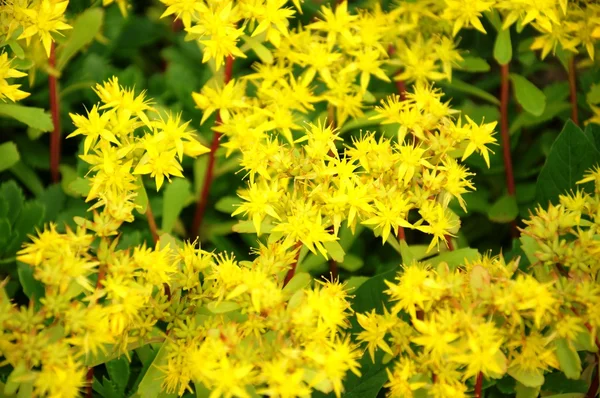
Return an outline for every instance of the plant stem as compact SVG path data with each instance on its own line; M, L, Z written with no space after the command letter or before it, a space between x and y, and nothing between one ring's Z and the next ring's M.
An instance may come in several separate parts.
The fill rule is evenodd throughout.
M574 123L579 127L578 107L577 100L577 89L576 74L577 72L575 62L575 57L571 56L569 59L568 68L568 76L570 92L571 114L571 118Z
M57 77L51 73L49 73L48 80L49 85L50 105L53 124L53 129L50 140L50 169L52 181L55 183L59 182L60 178L60 173L59 169L61 150L61 137L60 114L60 101L58 91L58 86ZM56 44L52 43L49 61L49 65L52 69L56 67L55 45Z
M586 394L586 398L595 398L598 392L600 381L599 376L600 378L600 356L597 356L597 358L595 370L590 386L587 393Z
M151 206L149 202L148 202L147 206L146 215L148 221L148 225L153 239L154 244L156 244L159 240L158 230L154 215L153 214Z
M288 271L284 280L283 288L284 287L285 287L293 277L295 274L296 269L299 259L302 243L301 241L297 241L295 245L295 249L297 250L294 263L293 263L291 268Z
M221 133L215 131L213 137L210 149L208 164L199 200L198 201L190 233L191 237L198 236L200 228L202 224L209 196L210 190L214 176L214 171L216 160L216 152L219 146L219 142L221 135ZM224 79L225 86L232 79L233 57L229 56L226 59ZM217 125L221 124L220 112L217 112L216 123Z
M500 104L500 122L502 141L506 180L508 195L514 197L516 193L513 168L511 155L510 136L508 118L509 90L509 64L501 65L501 81ZM511 222L511 234L514 239L519 237L516 221Z
M482 398L482 390L483 378L483 374L480 372L479 372L476 379L475 392L475 397L478 398Z
M455 249L454 245L452 241L452 237L450 235L446 235L445 237L447 245L449 251L454 251Z

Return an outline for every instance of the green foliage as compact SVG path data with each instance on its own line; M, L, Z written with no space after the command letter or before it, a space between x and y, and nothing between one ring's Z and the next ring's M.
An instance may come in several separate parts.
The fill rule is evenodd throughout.
M552 145L544 166L540 172L536 186L536 200L543 206L550 202L557 203L558 196L570 190L576 189L576 182L582 179L584 172L600 162L600 151L597 147L600 139L600 132L597 128L589 126L583 131L572 122L567 122L557 139Z

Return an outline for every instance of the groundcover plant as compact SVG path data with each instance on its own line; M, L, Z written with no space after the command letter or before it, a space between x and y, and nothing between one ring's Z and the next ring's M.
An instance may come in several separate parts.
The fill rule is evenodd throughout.
M0 397L341 397L596 397L599 389L600 267L600 57L600 3L594 0L395 0L391 1L253 0L0 0Z

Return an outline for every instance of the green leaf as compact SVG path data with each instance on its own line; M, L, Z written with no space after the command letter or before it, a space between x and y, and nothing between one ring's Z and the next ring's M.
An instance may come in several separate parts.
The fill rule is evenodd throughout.
M339 263L340 268L342 268L350 272L355 272L362 268L364 266L364 262L362 258L351 254L348 254L344 256L344 261Z
M19 278L23 291L30 300L34 300L37 304L41 298L45 296L45 289L43 284L39 281L34 278L33 273L33 269L30 265L22 263L17 260L17 270Z
M148 197L147 192L143 183L143 179L141 175L137 177L136 182L137 189L136 190L137 195L134 202L136 205L141 206L136 210L141 214L145 214L147 210L148 202Z
M225 196L220 199L214 205L215 209L226 214L231 215L237 208L242 202L240 198L235 196Z
M0 104L0 115L12 118L33 128L46 132L53 131L53 126L51 116L42 109L40 108L29 107L13 104Z
M569 343L565 338L560 338L555 341L556 347L556 353L560 364L560 368L569 379L575 380L579 379L581 375L582 367L581 361L579 356L575 350Z
M549 154L537 180L536 187L536 201L546 208L548 202L557 203L559 195L564 194L570 190L578 188L576 182L582 179L584 172L600 162L600 153L596 146L595 130L588 129L584 132L571 121L568 121L552 146Z
M493 104L498 105L500 104L499 100L495 96L490 94L486 91L478 87L465 82L455 78L453 78L451 82L438 82L444 88L451 88L479 98L487 101Z
M40 178L36 172L32 168L22 161L18 161L10 170L12 174L36 196L41 195L44 190L44 186Z
M518 367L513 366L508 369L508 374L525 386L530 387L538 387L543 385L544 381L544 376L542 371L538 369L537 371L526 371Z
M516 398L536 398L538 397L540 392L541 386L532 387L526 386L519 382L516 385L515 389L516 393Z
M493 56L500 65L506 65L511 61L512 57L512 49L511 38L509 29L499 30L496 38L493 52Z
M487 72L490 70L490 66L486 60L482 58L473 56L463 57L463 60L459 63L458 67L462 70L468 72L474 73L481 72Z
M379 313L383 313L384 302L387 302L387 296L383 292L388 289L385 283L386 280L390 281L394 279L398 270L399 269L393 269L374 276L362 284L356 291L354 295L352 307L355 312L362 313L370 311L374 309Z
M339 263L343 262L344 260L345 252L341 245L340 245L339 241L333 241L329 242L324 242L323 244L329 255L333 260Z
M250 37L246 35L243 35L242 38L245 42L247 47L253 50L262 62L266 64L272 64L274 60L273 55L269 49L256 38Z
M138 387L136 396L143 398L173 397L177 397L177 394L168 394L161 392L161 386L166 375L160 368L167 364L168 357L167 344L163 343L152 364L148 369Z
M91 189L90 182L87 178L77 177L68 183L68 188L64 191L69 195L77 197L84 197L88 195Z
M233 302L229 301L213 302L215 301L208 303L206 307L207 307L209 311L215 314L220 314L229 312L234 311L240 308L240 304Z
M21 190L18 186L15 181L9 181L0 185L0 217L6 217L12 225L19 215L25 199Z
M18 251L22 244L26 240L27 235L35 233L35 228L41 226L44 218L45 209L43 205L37 202L30 202L25 203L13 227L13 237L11 242L7 249L8 251L13 253Z
M292 296L295 292L305 288L310 285L313 279L309 273L303 272L296 272L295 274L285 287L282 289L282 293L288 297Z
M89 45L100 32L104 17L104 10L97 7L95 8L90 8L80 14L72 24L73 28L68 39L64 45L59 47L57 61L57 70L62 71L69 61L73 57L86 46Z
M129 361L123 355L122 357L109 361L105 363L108 373L110 377L110 381L117 387L119 396L124 396L125 391L129 380L130 372L130 368Z
M191 194L190 190L191 186L187 180L182 178L175 178L173 182L167 185L164 195L163 203L162 230L167 233L171 232L180 214L187 202Z
M383 369L374 372L366 373L353 388L350 388L343 394L344 398L373 398L377 397L383 386L388 380L387 372Z
M472 261L478 258L479 253L476 249L470 248L461 248L456 250L443 252L436 256L426 260L423 260L424 262L429 264L433 267L435 267L442 262L446 262L449 267L453 269L465 263L465 261Z
M571 380L566 377L563 372L558 371L545 375L545 382L542 388L545 391L551 392L555 394L578 393L584 393L588 391L589 386L589 382L585 380Z
M546 105L546 97L544 93L532 83L523 76L516 74L510 74L510 79L512 80L515 93L515 97L524 110L536 116L541 116L544 112Z
M492 221L498 223L508 223L516 219L519 213L516 197L508 195L504 195L497 201L492 205L488 211L488 218Z
M7 218L3 217L4 218L0 218L0 252L1 254L5 246L9 241L10 235L11 237L12 231L11 224Z
M591 104L596 105L600 103L600 84L592 84L590 88L590 89L586 95L586 101Z
M10 168L17 163L20 159L19 152L15 143L11 141L0 144L0 172L1 172Z

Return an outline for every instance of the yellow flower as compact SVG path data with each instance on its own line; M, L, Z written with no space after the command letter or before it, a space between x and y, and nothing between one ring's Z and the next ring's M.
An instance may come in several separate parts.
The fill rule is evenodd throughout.
M61 33L58 31L71 29L72 27L63 21L65 12L68 5L68 1L61 1L41 0L39 4L36 8L27 9L23 11L31 20L31 25L27 26L19 37L19 39L26 39L28 44L33 36L38 35L46 51L47 56L50 57L51 47L53 41L51 33Z
M5 51L0 54L0 100L5 101L5 97L14 102L16 102L29 96L30 94L20 90L21 85L15 84L10 84L7 79L18 78L26 76L28 75L11 67L12 61L15 59L8 59L8 55Z

